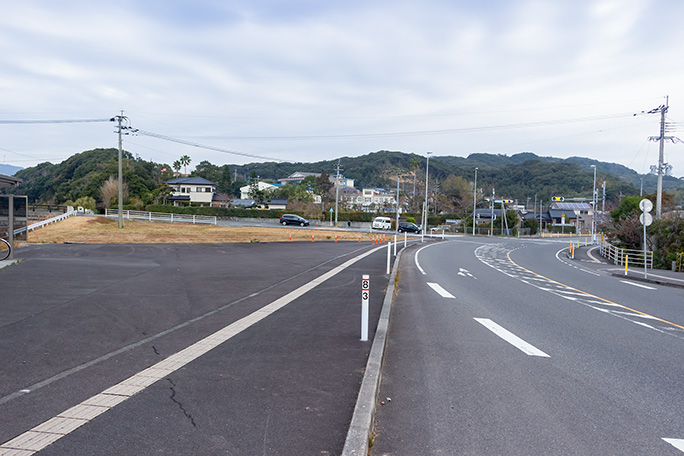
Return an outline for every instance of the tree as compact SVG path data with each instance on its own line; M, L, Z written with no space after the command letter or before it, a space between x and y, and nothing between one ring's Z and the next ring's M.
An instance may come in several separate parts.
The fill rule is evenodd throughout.
M101 186L100 191L104 207L110 209L112 200L118 200L118 180L114 176L110 176ZM128 188L126 183L124 182L122 190L123 199L125 202L128 197Z
M191 160L189 156L187 155L182 155L179 160L181 165L184 167L184 174L188 175L187 174L187 167L191 162Z
M173 169L177 172L179 172L182 166L180 161L179 160L175 160L172 165Z

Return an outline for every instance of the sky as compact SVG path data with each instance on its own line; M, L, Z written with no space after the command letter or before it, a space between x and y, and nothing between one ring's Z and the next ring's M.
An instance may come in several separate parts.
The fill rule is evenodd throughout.
M575 156L622 164L644 174L658 161L658 144L648 139L659 134L660 114L643 114L668 102L668 136L684 137L684 91L684 2L677 0L343 0L160 0L103 2L99 0L25 1L3 4L0 31L0 163L29 167L46 161L57 163L87 149L118 147L115 124L107 120L122 113L137 134L123 136L123 148L146 160L170 164L182 155L191 156L191 167L205 160L217 165L268 161L311 162L364 155L381 149L436 156L464 156L481 152L510 155L522 152L563 158ZM675 176L684 177L684 143L665 144L665 158ZM60 122L73 120L104 120L100 122Z

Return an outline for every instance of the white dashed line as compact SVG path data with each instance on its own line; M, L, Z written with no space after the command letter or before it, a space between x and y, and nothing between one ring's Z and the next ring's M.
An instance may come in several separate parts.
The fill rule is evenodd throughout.
M549 355L538 349L489 319L478 318L474 318L474 320L481 324L498 336L504 340L530 356L546 357L550 357Z
M427 282L428 287L429 286L441 296L445 298L448 298L455 299L455 297L442 287L438 284L436 283Z
M661 440L663 440L673 446L677 449L684 452L684 439L678 439L664 438Z

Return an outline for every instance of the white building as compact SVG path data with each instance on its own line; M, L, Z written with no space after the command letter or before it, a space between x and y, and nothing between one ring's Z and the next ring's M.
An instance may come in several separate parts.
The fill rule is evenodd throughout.
M171 187L172 193L169 199L175 205L179 205L183 202L197 203L211 205L218 185L201 177L182 177L164 182Z
M275 184L264 182L258 181L257 186L258 190L262 191L276 189L283 186L280 184ZM252 188L251 184L240 188L241 198L242 200L251 199L250 192Z

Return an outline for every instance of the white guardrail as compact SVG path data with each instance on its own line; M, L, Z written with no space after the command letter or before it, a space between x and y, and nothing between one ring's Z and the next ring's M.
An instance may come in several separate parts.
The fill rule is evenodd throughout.
M630 265L643 267L646 260L647 268L653 268L653 251L646 251L646 259L644 262L644 250L638 250L619 248L614 246L608 242L604 241L600 241L599 244L600 252L603 257L613 261L614 264L619 265L625 265L627 257Z
M26 231L29 232L34 230L65 219L72 216L77 215L77 211L73 210L52 218L35 223L28 226L20 228L14 231L14 234L17 235L22 233Z
M208 216L181 214L165 213L129 210L124 210L122 213L123 219L128 220L155 221L162 222L204 224L217 224L217 217L213 216ZM118 217L118 211L106 209L105 212L105 217Z

